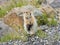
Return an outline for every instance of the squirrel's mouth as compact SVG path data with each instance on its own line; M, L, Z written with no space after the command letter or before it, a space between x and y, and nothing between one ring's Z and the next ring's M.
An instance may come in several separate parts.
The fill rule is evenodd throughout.
M27 31L30 32L33 25L34 24L27 24Z

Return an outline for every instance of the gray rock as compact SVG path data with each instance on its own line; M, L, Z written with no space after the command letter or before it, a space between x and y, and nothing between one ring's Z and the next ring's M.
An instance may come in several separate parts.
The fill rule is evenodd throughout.
M8 42L8 45L14 45L14 43L12 42Z
M44 42L41 42L41 45L44 45Z
M44 25L40 26L40 30L41 29L44 31L48 29L49 27L47 25Z
M8 43L6 42L4 42L3 45L8 45Z
M58 45L58 41L55 41L55 43L54 41L52 45Z
M3 45L1 42L0 45Z
M35 9L33 12L34 16L42 16L42 12L38 9Z
M58 45L60 45L60 41L58 41Z
M3 21L0 21L0 37L4 35L7 31L9 28L6 24L3 23Z
M36 42L34 42L33 45L40 45L42 44L38 41Z
M60 4L59 6L60 3L60 0L55 1L57 0L53 1L50 5L54 8L60 8Z

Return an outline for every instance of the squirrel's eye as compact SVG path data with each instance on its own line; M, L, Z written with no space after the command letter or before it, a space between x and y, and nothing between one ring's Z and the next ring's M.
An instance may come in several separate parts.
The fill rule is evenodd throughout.
M28 13L27 11L26 13Z

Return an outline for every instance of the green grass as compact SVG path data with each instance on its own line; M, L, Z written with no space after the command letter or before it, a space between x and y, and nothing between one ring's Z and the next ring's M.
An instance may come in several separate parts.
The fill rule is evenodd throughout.
M44 14L43 12L42 16L38 16L37 19L38 26L39 25L44 25L48 23L48 18L45 12Z
M48 22L48 26L57 26L57 20L53 19L55 18L50 18L52 19Z
M40 30L39 29L36 33L37 36L43 39L43 38L47 37L47 35L44 31Z
M0 8L0 18L2 18L6 13L6 9Z
M0 42L7 42L11 40L13 41L14 40L18 40L27 41L27 36L23 36L17 35L19 36L15 35L17 36L13 36L9 34L6 35L2 37L1 36Z
M18 40L27 41L28 37L27 39L27 35L26 32L20 33L14 31L14 32L9 33L0 38L0 42L7 42L11 40L13 41L14 40Z
M56 21L54 16L50 17L51 20L48 20L49 17L48 16L46 13L43 13L42 16L38 16L37 18L37 22L39 26L42 25L54 26L57 26L57 19Z
M20 0L14 1L16 0L10 0L12 1L8 3L10 4L5 6L0 6L0 18L1 18L5 16L7 11L9 11L14 8L16 7L20 7L26 5L28 5L30 3L32 5L37 6L35 7L40 7L40 5L37 0L32 0L32 2L28 2L27 0L22 1L24 0Z
M2 38L1 36L0 42L3 42L11 40L12 38L10 34L8 34L4 36Z
M0 6L0 18L4 17L6 15L7 11L9 11L16 7L20 7L24 5L22 2L22 1L17 2L19 3L11 2L10 5L6 5L6 7L2 6ZM26 4L25 3L25 5L26 5Z

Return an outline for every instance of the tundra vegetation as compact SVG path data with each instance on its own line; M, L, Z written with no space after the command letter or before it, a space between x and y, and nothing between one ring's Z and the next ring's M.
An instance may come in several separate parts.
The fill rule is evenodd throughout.
M12 9L16 7L19 7L24 6L29 4L33 5L38 8L40 8L40 5L42 1L43 0L39 1L41 0L36 1L38 0L33 0L29 2L26 0L16 0L18 1L14 0L11 0L8 4L8 6L7 3L5 4L6 6L2 5L0 7L0 18L2 18ZM4 35L6 36L0 37L0 42L3 42L13 40L20 40L27 41L28 37L28 36L24 30L23 33L24 34L19 34L15 32L14 33L12 32L8 34ZM45 13L43 13L42 16L37 16L36 20L37 19L38 26L43 25L53 26L57 26L57 21L56 21L54 16L49 18L52 20L48 20L49 16ZM38 36L41 38L43 38L47 37L47 34L43 31L41 29L37 31L36 34ZM15 28L17 28L16 26ZM15 33L16 33L16 34L15 35ZM22 35L24 36L21 36Z

